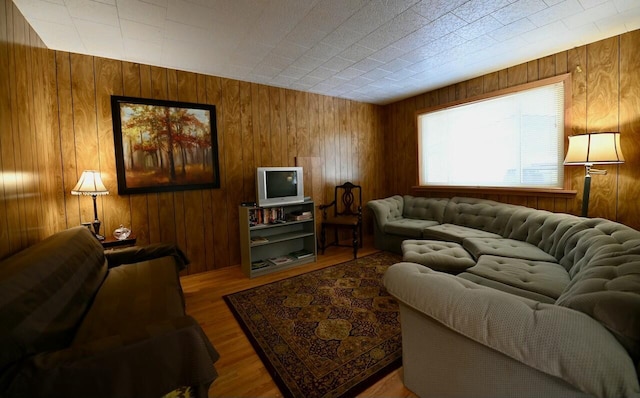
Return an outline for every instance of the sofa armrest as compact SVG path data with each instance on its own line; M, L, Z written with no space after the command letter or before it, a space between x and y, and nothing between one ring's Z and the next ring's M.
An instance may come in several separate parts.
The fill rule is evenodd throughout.
M195 320L188 315L138 329L80 344L59 351L42 353L33 357L16 371L8 391L8 396L46 396L54 390L58 396L79 397L153 396L159 397L182 386L196 386L195 391L202 391L205 397L208 388L218 375L213 365L219 356Z
M158 243L145 246L139 246L124 248L119 250L107 251L105 253L109 268L112 268L124 264L130 264L162 257L167 256L173 256L179 269L183 271L190 262L187 257L177 245L171 244Z
M366 205L374 212L374 218L381 232L387 222L402 218L403 210L403 197L399 195L395 195L388 198L369 201Z
M545 304L482 286L455 276L438 272L414 263L399 263L390 267L384 277L384 283L389 293L408 306L432 318L461 335L493 349L542 372L562 379L584 392L596 396L640 396L640 389L633 362L622 345L599 323L583 313L555 305Z

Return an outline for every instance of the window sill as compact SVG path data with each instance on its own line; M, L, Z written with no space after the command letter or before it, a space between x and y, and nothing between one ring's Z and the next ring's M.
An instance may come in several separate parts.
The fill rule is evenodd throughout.
M415 186L411 188L415 192L435 192L461 194L479 194L500 195L523 196L554 197L552 198L575 198L577 191L558 188L524 188L502 187L457 186L426 185L428 186Z

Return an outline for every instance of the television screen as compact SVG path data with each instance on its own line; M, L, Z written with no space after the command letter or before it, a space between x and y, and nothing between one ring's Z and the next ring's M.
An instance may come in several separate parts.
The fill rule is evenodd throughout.
M266 171L266 182L267 198L271 198L292 196L296 196L298 191L297 184L298 184L297 173L296 171Z

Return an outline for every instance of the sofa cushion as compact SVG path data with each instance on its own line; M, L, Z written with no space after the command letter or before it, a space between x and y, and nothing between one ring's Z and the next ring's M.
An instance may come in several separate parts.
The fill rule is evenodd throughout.
M90 341L112 336L118 336L126 332L143 329L148 325L158 324L164 321L185 316L182 295L176 263L173 257L167 256L153 260L132 264L127 264L111 268L90 309L78 330L72 345L75 346Z
M567 288L558 299L556 304L580 311L601 322L620 342L625 347L637 364L640 360L640 246L623 253L612 254L608 257L602 257L594 260L574 277Z
M489 255L484 255L479 258L477 264L473 267L468 269L466 272L522 289L537 293L554 299L559 297L569 283L569 276L566 270L560 265L555 263L514 258Z
M518 210L525 209L525 207L496 202L494 201L474 198L454 197L447 203L444 216L443 223L455 224L497 234L504 237L505 229L513 213Z
M484 255L491 255L515 258L538 261L557 262L554 257L535 246L528 243L512 239L498 238L466 238L463 242L463 247L467 250L477 259Z
M42 351L54 351L68 346L92 299L104 279L107 270L103 247L88 229L80 226L57 233L0 262L0 369L4 369L21 359Z
M403 197L404 201L404 209L402 214L406 218L436 221L438 223L442 223L444 215L445 207L449 200L447 199L430 198L422 197L415 197L410 195L406 195Z
M413 240L409 239L404 241L402 245L403 261L414 262L428 267L435 270L457 273L475 265L475 262L468 252L458 243L432 240Z
M501 238L500 235L472 228L451 224L442 224L425 228L422 234L423 239L428 239L450 241L458 243L462 243L465 238Z
M462 272L456 276L475 283L479 285L489 287L493 289L508 293L525 298L548 304L555 304L556 298L551 297L527 290L528 289L517 287L500 282L475 274L467 272Z
M383 228L384 232L390 234L406 236L408 238L421 238L425 228L439 224L435 221L422 220L403 218L398 220L387 222Z

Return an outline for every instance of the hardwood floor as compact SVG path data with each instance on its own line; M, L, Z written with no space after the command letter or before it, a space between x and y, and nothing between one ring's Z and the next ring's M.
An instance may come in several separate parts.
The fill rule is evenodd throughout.
M215 365L219 375L218 379L213 383L209 391L209 397L278 397L282 395L230 311L223 299L224 295L347 261L353 257L351 248L330 247L324 255L319 255L317 262L292 269L251 279L245 277L238 266L181 277L188 314L192 316L200 323L208 337L220 354L220 359ZM362 397L417 397L412 392L405 388L402 382L402 367L386 376L361 394ZM364 248L359 251L358 257L376 252L369 242L365 242Z

